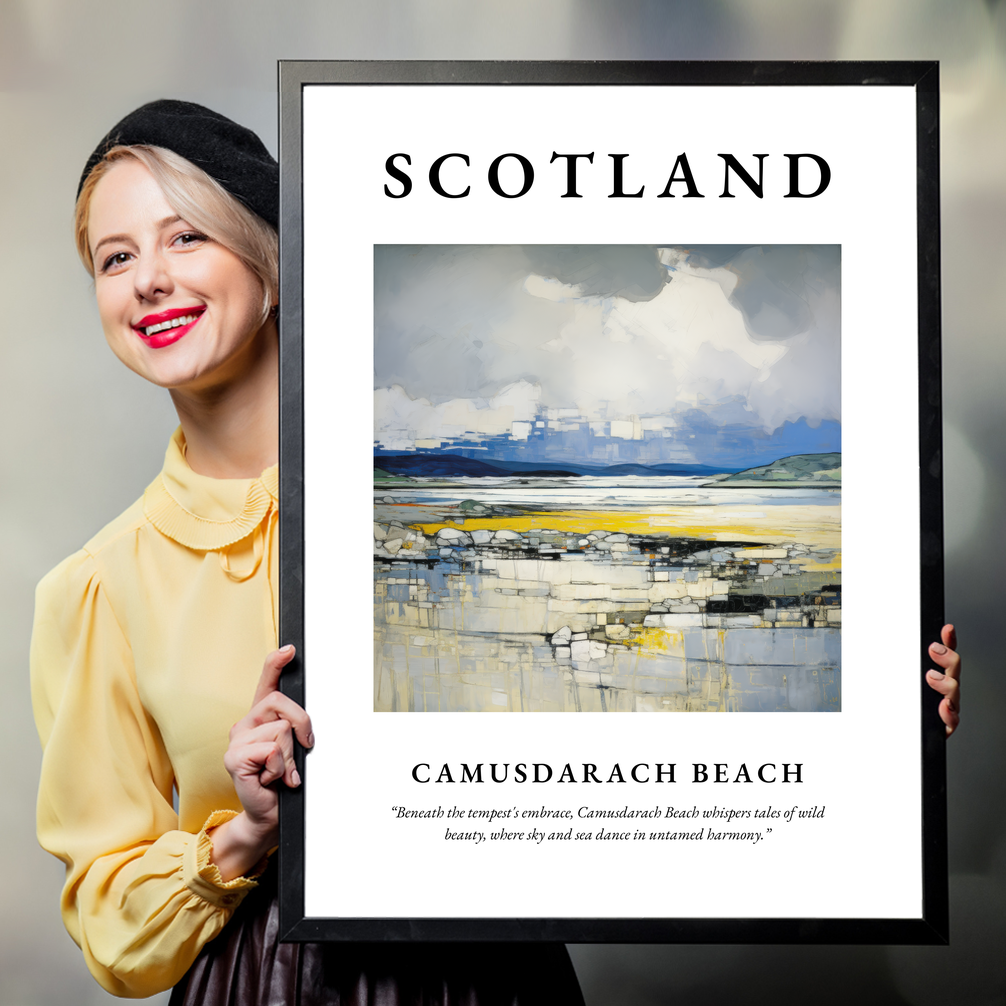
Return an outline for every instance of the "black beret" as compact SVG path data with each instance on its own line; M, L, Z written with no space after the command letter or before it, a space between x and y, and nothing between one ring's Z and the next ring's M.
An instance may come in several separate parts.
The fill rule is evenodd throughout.
M127 115L109 131L89 158L80 179L78 196L89 173L113 146L149 145L169 149L199 167L252 211L276 228L279 217L279 166L255 133L228 118L198 104L174 99L161 99L144 105Z

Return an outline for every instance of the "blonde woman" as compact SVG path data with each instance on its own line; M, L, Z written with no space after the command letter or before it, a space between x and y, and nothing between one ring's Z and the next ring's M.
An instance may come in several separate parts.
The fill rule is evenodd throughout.
M98 983L117 996L143 997L173 987L172 1003L381 1004L583 1004L574 972L562 945L278 945L272 852L277 842L277 787L301 785L293 760L294 743L313 746L310 717L276 687L293 648L277 649L278 511L277 165L256 135L224 117L189 102L159 100L129 114L104 138L84 168L76 208L76 247L93 280L104 334L115 355L136 374L168 390L181 422L168 447L163 470L137 502L48 575L38 588L32 650L32 696L44 753L38 808L38 838L67 868L61 903L64 921Z

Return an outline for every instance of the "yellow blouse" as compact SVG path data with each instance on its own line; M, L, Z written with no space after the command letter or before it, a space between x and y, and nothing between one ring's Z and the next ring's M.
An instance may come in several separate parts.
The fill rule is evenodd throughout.
M138 502L45 577L38 586L31 654L32 695L36 722L44 750L37 814L39 843L67 865L61 903L65 926L83 951L89 969L103 988L119 996L144 997L171 987L183 976L204 944L217 935L255 881L242 877L226 883L209 859L211 846L206 830L236 814L241 807L223 762L230 727L248 712L265 655L276 646L278 586L277 525L278 468L272 467L255 480L218 480L194 474L184 459L184 440L179 429L170 442L163 469ZM177 791L178 811L173 810L173 786Z

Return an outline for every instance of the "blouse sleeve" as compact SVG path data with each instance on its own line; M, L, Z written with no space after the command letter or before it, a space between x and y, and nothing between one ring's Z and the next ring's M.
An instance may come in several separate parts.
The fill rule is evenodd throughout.
M169 988L182 978L205 943L217 936L255 881L244 877L225 882L210 860L211 843L206 831L235 815L232 810L214 813L197 835L180 831L172 802L173 771L156 726L140 702L130 647L100 585L93 558L85 551L70 557L39 583L31 650L31 677L34 714L44 751L37 811L38 836L41 846L64 862L67 871L60 904L66 929L82 949L89 970L104 989L118 996L145 997Z

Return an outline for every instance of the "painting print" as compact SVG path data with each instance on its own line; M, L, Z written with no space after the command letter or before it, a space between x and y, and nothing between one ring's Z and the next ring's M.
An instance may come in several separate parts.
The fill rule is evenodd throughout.
M720 711L839 711L841 706L841 523L840 248L836 245L699 246L374 246L374 711L565 712Z

